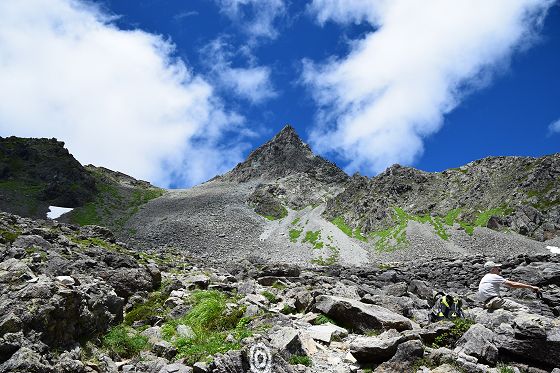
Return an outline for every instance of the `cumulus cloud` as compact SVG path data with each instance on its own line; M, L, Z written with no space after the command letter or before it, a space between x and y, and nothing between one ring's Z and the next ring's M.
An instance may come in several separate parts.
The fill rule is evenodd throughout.
M253 104L258 104L277 96L271 80L271 71L269 67L256 65L256 60L250 51L241 51L249 60L250 67L234 67L232 61L238 53L234 53L230 44L228 44L225 36L214 40L206 45L201 52L204 59L210 67L210 71L209 76L212 78L216 85L236 94L237 96L249 101Z
M286 6L283 0L215 0L222 12L233 21L239 23L243 30L249 37L250 42L253 43L260 39L274 39L279 35L275 25L276 20L283 17L286 13Z
M512 54L533 42L549 7L553 4L554 0L437 0L421 1L399 0L313 0L308 9L320 24L330 21L346 24L368 22L373 29L361 39L353 41L348 55L318 65L304 60L303 82L308 85L320 109L317 124L311 135L311 142L320 152L335 152L348 161L347 171L352 172L358 170L372 174L379 172L392 163L412 164L423 151L423 139L441 129L445 115L455 108L467 94L489 83L493 75L506 67Z
M560 119L558 119L550 124L548 128L549 130L549 135L551 135L555 133L560 133Z
M212 85L188 69L183 61L174 57L174 44L160 36L137 30L121 30L112 23L112 19L90 3L73 0L0 1L0 132L1 136L54 137L62 140L79 161L108 167L165 186L169 184L190 185L204 180L231 167L241 160L245 148L236 133L247 134L242 117L234 113L228 113L215 95ZM232 140L224 144L224 138Z

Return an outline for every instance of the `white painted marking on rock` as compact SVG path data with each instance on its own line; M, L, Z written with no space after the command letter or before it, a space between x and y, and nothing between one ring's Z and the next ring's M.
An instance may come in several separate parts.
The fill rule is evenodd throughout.
M62 215L73 210L73 208L69 208L54 206L49 206L49 211L47 214L47 218L52 219L56 219L60 217Z
M555 246L547 246L546 248L552 253L556 254L560 254L560 248Z

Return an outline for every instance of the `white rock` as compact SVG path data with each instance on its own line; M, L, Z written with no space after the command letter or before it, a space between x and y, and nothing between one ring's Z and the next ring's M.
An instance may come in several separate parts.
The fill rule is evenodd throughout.
M330 343L333 337L342 338L348 335L348 331L345 329L337 326L330 323L319 325L314 325L307 329L307 331L313 339L325 342Z
M77 282L70 276L57 276L56 279L57 281L66 286L72 286Z

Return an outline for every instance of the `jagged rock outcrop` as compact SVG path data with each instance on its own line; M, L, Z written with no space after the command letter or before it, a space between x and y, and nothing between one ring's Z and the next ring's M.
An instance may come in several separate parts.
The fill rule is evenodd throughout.
M87 171L64 147L64 143L55 139L18 138L13 136L5 138L0 137L0 210L38 218L45 216L49 205L72 207L80 206L92 200L97 190L94 178Z
M430 173L394 164L382 173L370 179L357 175L352 178L343 192L327 202L327 207L324 213L327 219L342 217L352 228L359 228L365 232L371 232L393 226L398 222L394 209L399 208L412 215L440 217L442 224L444 220L464 226L483 226L498 230L509 229L541 241L560 235L560 153L539 158L523 157L490 157L475 161L459 168Z
M123 243L117 243L111 232L102 227L89 226L84 228L53 222L40 222L0 212L0 227L5 241L0 246L0 372L18 372L83 371L83 365L76 358L57 362L57 368L53 368L53 363L46 352L56 349L71 349L86 340L99 337L112 325L122 321L124 307L129 297L139 292L152 291L161 284L161 275L156 266L139 264L137 255L129 250ZM82 368L75 368L81 364Z
M260 179L270 181L300 173L304 173L314 180L329 184L344 182L348 176L334 164L314 154L306 143L305 145L292 126L287 125L269 141L252 152L245 161L239 164L232 170L221 177L222 180L244 182L254 179Z
M308 145L303 142L292 126L287 125L272 139L251 153L245 161L237 165L234 169L220 177L219 179L225 181L243 182L256 181L260 182L248 199L259 214L271 216L277 218L282 216L282 204L297 209L310 205L321 203L338 193L348 179L347 175L337 166L312 152Z

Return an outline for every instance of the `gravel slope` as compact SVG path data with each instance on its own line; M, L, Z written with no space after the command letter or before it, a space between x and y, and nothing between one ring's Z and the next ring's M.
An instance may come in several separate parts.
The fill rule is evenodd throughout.
M546 246L551 244L558 246L558 241L539 242L515 233L503 233L484 228L477 228L471 237L457 227L448 227L449 240L443 240L437 236L431 226L411 221L407 228L408 247L392 252L376 252L373 242L363 242L349 237L334 225L321 216L325 205L314 207L309 206L301 210L288 210L288 216L280 220L270 221L255 213L246 201L259 182L237 183L225 182L216 180L186 190L171 190L163 196L149 202L129 221L125 230L135 232L134 237L120 238L142 248L162 248L169 247L180 248L186 255L212 261L238 261L244 259L259 262L280 262L314 266L325 263L352 266L374 266L392 261L409 262L421 258L444 257L451 258L481 253L491 258L497 258L526 253L548 253ZM321 232L315 242L303 242L307 232ZM290 238L290 230L300 230L300 236L293 242ZM318 248L314 243L321 243L322 247Z

